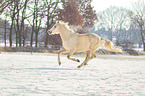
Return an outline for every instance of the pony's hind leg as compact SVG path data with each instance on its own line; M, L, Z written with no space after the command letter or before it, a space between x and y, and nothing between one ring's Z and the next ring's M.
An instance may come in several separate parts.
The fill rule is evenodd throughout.
M86 53L86 57L83 63L76 68L81 68L83 66L87 65L87 63L90 59L90 51L87 51Z
M84 66L87 65L87 64L89 60L86 59L90 59L90 51L88 51L86 52L86 56L85 60L87 60L84 64Z
M86 52L86 58L82 64L77 67L77 68L81 68L83 66L87 65L88 61L89 61L94 58L96 58L95 51L96 50L91 50L91 52L89 51ZM91 58L90 56L91 54Z
M69 59L73 61L80 62L80 60L74 58L70 58L70 56L74 54L75 50L71 50L67 57Z
M95 51L94 49L91 53L92 54L91 59L96 58Z

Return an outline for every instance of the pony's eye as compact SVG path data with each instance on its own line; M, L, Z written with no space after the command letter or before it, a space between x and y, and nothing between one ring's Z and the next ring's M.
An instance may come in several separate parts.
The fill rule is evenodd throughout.
M56 28L56 26L53 27Z

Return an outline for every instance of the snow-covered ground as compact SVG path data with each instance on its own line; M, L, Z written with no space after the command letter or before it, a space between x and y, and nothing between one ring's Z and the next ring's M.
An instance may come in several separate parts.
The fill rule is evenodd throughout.
M88 65L80 69L77 69L77 66L81 63L74 62L67 59L66 56L61 56L62 65L60 66L58 65L57 60L57 55L41 54L32 54L6 53L1 53L0 56L0 96L145 96L145 58L144 60L136 59L132 58L128 59L123 58L121 59L113 57L114 58L109 58L112 56L105 56L108 57L107 59L99 58L94 59L88 63ZM84 57L76 57L82 61L84 60Z

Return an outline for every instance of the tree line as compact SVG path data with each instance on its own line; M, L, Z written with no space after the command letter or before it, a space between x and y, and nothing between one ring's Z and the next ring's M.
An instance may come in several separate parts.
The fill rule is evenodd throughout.
M50 36L47 34L47 30L52 27L56 20L62 20L69 23L71 25L80 26L82 27L77 27L76 31L80 33L95 32L99 34L100 35L106 34L108 39L112 41L115 36L117 44L119 45L122 43L126 40L130 40L131 42L135 42L134 40L138 41L140 45L143 44L143 48L145 52L145 12L144 7L145 9L145 4L144 0L139 0L132 5L132 10L127 9L119 7L112 6L105 10L96 14L96 13L91 5L92 0L4 0L0 2L0 14L4 15L5 16L4 21L3 19L4 24L0 23L4 28L3 33L1 32L2 35L6 45L6 40L7 40L9 36L10 47L11 46L15 39L16 45L17 46L25 46L25 41L30 41L30 46L33 46L35 43L35 47L39 46L38 45L38 41L40 41L44 42L44 46L47 46L48 44L53 45L61 45L61 40L59 35ZM89 29L94 27L95 24L96 29L92 30ZM7 20L9 20L9 24L8 22ZM97 28L98 32L96 30Z
M43 38L42 42L44 42L44 46L47 46L49 42L50 43L60 43L60 37L57 35L53 36L49 36L47 33L47 30L52 27L56 20L62 20L69 23L69 24L79 26L77 25L84 27L82 28L87 28L94 25L97 18L96 13L91 5L92 0L4 0L0 2L0 14L4 16L5 17L3 21L5 21L1 26L5 29L3 33L1 32L0 34L2 34L5 42L5 47L6 45L7 39L9 39L9 46L12 47L14 41L17 47L25 46L26 42L26 41L30 41L30 46L32 47L35 42L35 47L39 46L38 45L39 34L43 34L42 38ZM92 13L87 13L87 11L89 11ZM9 24L8 22L7 20L9 20ZM50 41L54 40L53 41L53 42ZM43 29L43 33L42 31Z

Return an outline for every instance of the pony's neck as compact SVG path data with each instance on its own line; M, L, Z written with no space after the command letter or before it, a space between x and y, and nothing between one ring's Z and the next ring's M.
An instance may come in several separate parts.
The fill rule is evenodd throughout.
M64 41L70 39L70 37L74 35L76 33L72 30L71 30L65 26L63 26L61 25L60 31L60 35L62 39L62 41Z

